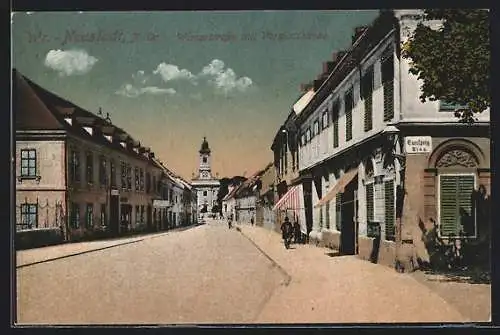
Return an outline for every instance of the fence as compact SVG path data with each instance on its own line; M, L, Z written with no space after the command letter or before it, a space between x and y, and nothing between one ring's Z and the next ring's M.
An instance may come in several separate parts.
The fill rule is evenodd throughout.
M41 202L37 197L36 202L28 202L27 197L24 202L16 205L16 232L29 230L55 228L60 228L64 225L65 219L64 208L61 201L55 201L50 203L48 198Z

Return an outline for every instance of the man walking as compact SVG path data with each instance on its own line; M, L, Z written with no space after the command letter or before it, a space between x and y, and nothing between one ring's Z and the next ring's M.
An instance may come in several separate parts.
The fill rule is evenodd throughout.
M293 228L289 220L288 216L287 216L281 226L282 234L282 238L283 238L286 249L288 249L290 243L292 230Z

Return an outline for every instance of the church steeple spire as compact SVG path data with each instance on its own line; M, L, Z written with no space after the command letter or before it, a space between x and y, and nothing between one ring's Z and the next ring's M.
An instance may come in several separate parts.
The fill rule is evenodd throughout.
M208 142L207 141L205 136L203 139L203 140L199 153L202 154L210 154L211 151L210 150Z

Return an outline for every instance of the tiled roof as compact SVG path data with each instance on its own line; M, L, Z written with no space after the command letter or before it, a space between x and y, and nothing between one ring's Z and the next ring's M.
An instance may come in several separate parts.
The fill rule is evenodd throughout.
M92 113L70 102L43 88L24 76L15 69L13 70L14 90L14 106L17 130L66 130L67 132L79 137L139 159L151 162L156 168L161 168L159 163L145 156L143 152L149 152L149 148L145 148L141 147L139 142L133 139L129 134L119 127L111 123L110 120ZM118 142L114 140L110 142L106 139L105 134L113 137L113 139L128 141L132 147L140 148L139 153L121 146ZM82 127L93 126L96 133L91 135ZM70 125L65 119L70 117L72 121Z

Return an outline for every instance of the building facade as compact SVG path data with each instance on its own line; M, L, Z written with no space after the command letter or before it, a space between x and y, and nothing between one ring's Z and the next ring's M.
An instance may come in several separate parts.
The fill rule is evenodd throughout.
M204 138L199 152L199 166L198 175L192 179L191 184L197 194L198 208L198 213L211 213L213 208L217 203L217 196L220 185L219 180L213 177L211 169L211 151L206 138Z
M275 214L273 210L275 195L275 186L276 172L274 163L271 163L266 166L260 178L257 189L258 195L256 206L256 225L261 226L267 229L271 230L275 230Z
M416 10L381 11L378 18L369 26L356 29L352 45L348 50L335 53L333 59L314 83L314 95L294 120L298 129L300 179L304 189L304 215L310 229L309 236L311 241L336 248L345 254L358 254L361 258L393 266L398 262L416 263L429 260L429 253L423 241L423 235L435 225L439 236L446 239L464 236L464 219L473 224L466 237L480 240L487 232L475 218L473 195L481 185L490 193L490 155L489 110L482 113L473 125L460 124L453 113L454 108L440 101L421 102L419 98L421 82L409 72L409 60L402 58L400 48L422 18L422 11ZM429 22L436 28L440 22Z
M153 206L154 201L162 200L162 168L152 151L110 121L109 116L104 117L101 112L94 114L44 89L15 70L13 74L13 106L16 118L16 231L26 231L44 229L59 229L65 240L72 241L104 232L116 235L131 231L155 231L162 227L162 212Z

